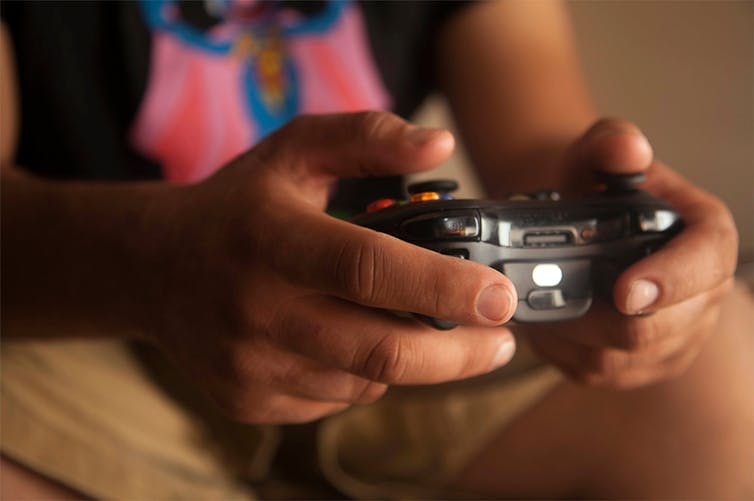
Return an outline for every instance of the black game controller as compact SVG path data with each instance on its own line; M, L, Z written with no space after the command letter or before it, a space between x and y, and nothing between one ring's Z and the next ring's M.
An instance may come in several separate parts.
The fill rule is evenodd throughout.
M505 200L456 200L449 194L457 188L456 181L440 180L413 184L408 187L408 201L385 199L370 203L366 212L353 218L352 222L441 253L485 264L502 272L514 283L519 299L513 320L520 322L551 322L578 318L589 309L595 293L611 299L613 284L619 273L635 262L659 248L682 229L682 220L670 205L634 187L644 180L644 175L618 175L598 174L597 181L605 186L605 190L579 200L561 200L557 192L546 191L528 195L514 195ZM451 329L456 324L440 319L423 319L440 329Z

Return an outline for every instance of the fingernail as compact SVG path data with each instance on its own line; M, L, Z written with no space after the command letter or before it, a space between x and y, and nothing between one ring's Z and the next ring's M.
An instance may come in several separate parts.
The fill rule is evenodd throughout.
M479 314L493 321L502 322L506 317L512 305L512 297L505 287L497 285L493 285L486 288L479 296L476 307Z
M501 344L498 349L494 357L493 362L492 369L497 368L502 366L508 363L512 359L515 352L515 342L512 337L507 337Z
M428 143L437 137L441 133L443 132L443 129L430 128L426 128L418 126L413 126L406 133L406 138L408 141L416 146L422 146Z
M655 283L648 280L641 279L632 283L628 295L626 309L630 314L638 314L644 312L642 311L651 306L657 299L659 295L659 288Z

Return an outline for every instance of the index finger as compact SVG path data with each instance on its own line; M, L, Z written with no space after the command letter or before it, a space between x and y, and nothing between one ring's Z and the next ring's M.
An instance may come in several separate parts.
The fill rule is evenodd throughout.
M490 267L437 253L405 242L391 236L336 219L325 214L300 211L295 238L286 238L286 245L279 246L275 259L276 266L290 281L367 306L417 313L466 325L492 326L502 324L511 318L517 302L515 288L507 277Z
M506 328L460 327L454 331L435 331L423 324L327 296L314 294L297 299L296 305L299 314L280 316L273 333L273 342L326 365L344 370L370 380L390 384L431 384L466 378L488 372L508 362L515 352L515 339Z
M614 298L616 306L622 313L635 314L676 304L720 285L732 276L736 265L738 245L738 236L731 214L722 202L710 194L694 186L677 173L659 163L654 163L648 173L647 181L641 188L670 203L679 212L685 223L683 231L653 254L636 263L623 272L614 285Z

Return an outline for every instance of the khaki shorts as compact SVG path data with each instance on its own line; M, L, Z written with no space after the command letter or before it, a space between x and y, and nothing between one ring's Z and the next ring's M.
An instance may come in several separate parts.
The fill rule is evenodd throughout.
M543 396L560 378L556 372L539 364L531 355L519 354L502 373L448 386L394 389L376 404L355 407L312 425L283 427L243 425L228 420L193 389L191 385L150 349L112 340L78 341L15 341L2 343L2 453L20 463L97 499L252 499L256 497L304 497L344 495L356 498L432 497L477 450L511 419ZM329 491L308 484L300 479L320 478Z

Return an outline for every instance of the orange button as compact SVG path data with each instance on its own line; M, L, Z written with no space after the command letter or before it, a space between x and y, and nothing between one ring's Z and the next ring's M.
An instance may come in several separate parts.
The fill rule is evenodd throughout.
M380 199L370 203L367 207L367 213L372 213L382 209L386 208L395 204L395 200L391 199Z
M410 200L412 202L421 202L439 200L442 198L437 192L422 192L411 195Z

